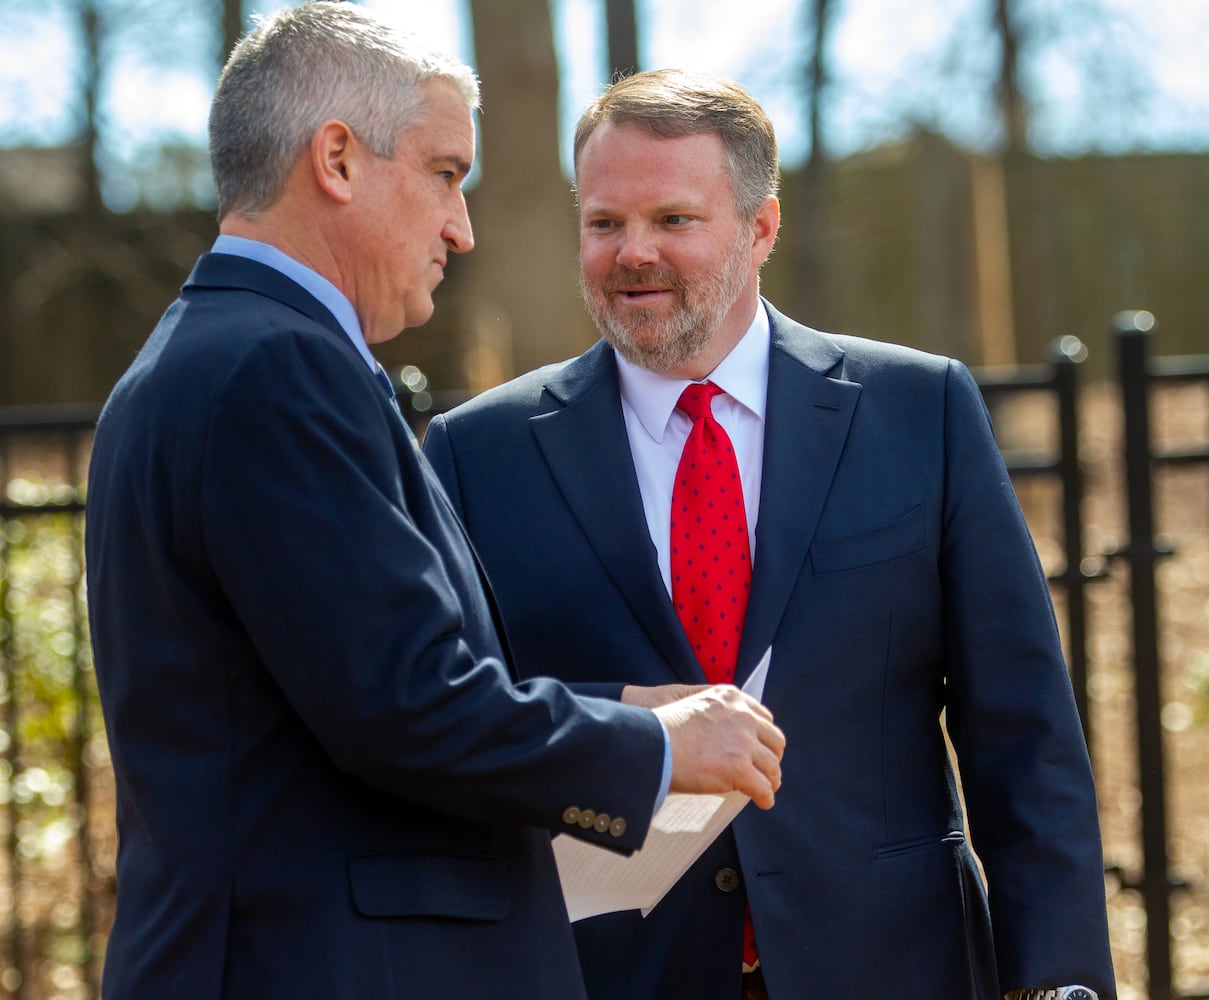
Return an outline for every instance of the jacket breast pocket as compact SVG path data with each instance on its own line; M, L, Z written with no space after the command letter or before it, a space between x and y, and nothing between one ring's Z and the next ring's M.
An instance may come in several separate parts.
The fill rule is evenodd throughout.
M880 527L839 538L814 540L810 550L810 560L813 571L817 574L841 571L875 564L910 555L920 551L926 546L926 536L923 506L916 506L896 520Z
M348 871L353 902L358 912L367 917L437 917L486 921L500 921L508 915L510 907L510 879L508 863L503 857L484 855L375 855L356 857L349 860Z

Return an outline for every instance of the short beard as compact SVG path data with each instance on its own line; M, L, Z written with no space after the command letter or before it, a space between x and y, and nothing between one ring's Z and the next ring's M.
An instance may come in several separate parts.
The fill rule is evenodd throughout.
M614 271L599 288L589 288L585 281L581 258L580 289L586 308L605 340L628 361L647 370L660 373L682 368L699 355L717 331L738 298L749 275L750 261L749 232L743 231L732 247L720 271L700 281L691 289L679 273L659 268L638 270L621 267ZM643 286L670 287L679 297L679 307L667 318L634 310L624 323L609 307L617 288Z

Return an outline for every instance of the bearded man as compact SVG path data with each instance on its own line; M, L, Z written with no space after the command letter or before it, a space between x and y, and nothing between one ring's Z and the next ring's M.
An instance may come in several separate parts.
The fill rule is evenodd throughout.
M787 736L785 782L771 812L745 810L650 915L610 913L574 925L590 997L641 1000L877 998L1113 997L1095 791L1044 578L974 381L962 363L887 344L809 330L759 297L759 273L779 230L777 141L767 115L740 86L715 77L660 70L615 82L581 117L575 142L583 298L605 339L579 358L524 376L432 421L424 446L460 513L492 581L509 637L525 670L558 676L579 691L644 702L708 681L743 683L771 646L765 698ZM943 711L958 757L973 844L969 844L941 722Z

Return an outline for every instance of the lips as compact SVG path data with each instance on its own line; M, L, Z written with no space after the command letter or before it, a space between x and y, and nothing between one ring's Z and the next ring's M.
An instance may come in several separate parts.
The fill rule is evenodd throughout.
M606 295L628 303L639 305L656 302L668 295L677 295L680 291L683 285L674 274L665 271L637 273L623 270L615 273L605 281L602 289Z

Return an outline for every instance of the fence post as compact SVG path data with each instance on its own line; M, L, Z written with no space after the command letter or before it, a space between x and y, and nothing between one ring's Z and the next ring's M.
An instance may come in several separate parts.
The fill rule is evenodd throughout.
M1169 875L1163 743L1161 721L1161 689L1155 578L1155 562L1171 551L1155 545L1152 500L1152 453L1149 411L1149 338L1155 324L1153 315L1144 311L1119 312L1112 323L1118 347L1119 379L1124 415L1124 449L1129 535L1126 549L1116 554L1126 556L1130 570L1139 773L1141 805L1143 871L1132 887L1141 888L1145 904L1149 1000L1173 1000L1170 929L1170 896L1173 886Z
M1058 338L1050 345L1049 355L1053 368L1053 381L1058 411L1059 446L1058 451L1058 470L1061 482L1064 555L1065 566L1061 578L1066 594L1069 667L1076 704L1086 741L1090 744L1090 718L1087 689L1086 612L1086 584L1105 576L1102 568L1092 566L1083 556L1083 477L1079 453L1078 368L1087 358L1087 348L1078 337L1069 335Z

